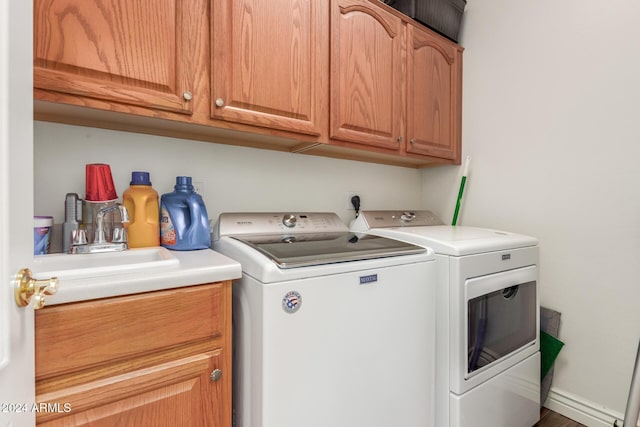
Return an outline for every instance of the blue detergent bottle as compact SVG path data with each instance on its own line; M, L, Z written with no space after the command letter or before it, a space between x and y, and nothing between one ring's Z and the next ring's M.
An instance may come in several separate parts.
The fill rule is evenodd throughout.
M177 176L173 192L161 195L160 224L160 245L172 250L195 250L209 248L211 244L210 229L206 207L201 196L194 191L191 177Z

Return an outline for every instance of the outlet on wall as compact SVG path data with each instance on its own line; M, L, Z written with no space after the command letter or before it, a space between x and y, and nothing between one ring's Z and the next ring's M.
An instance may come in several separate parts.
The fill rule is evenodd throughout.
M345 194L345 209L355 211L355 210L351 201L352 197L358 195L359 197L359 192L357 191L347 191Z

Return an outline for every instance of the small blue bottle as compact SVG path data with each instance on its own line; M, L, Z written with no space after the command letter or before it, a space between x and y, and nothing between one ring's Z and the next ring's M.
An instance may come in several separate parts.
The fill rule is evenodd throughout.
M195 250L209 248L211 244L210 229L206 207L201 196L194 191L191 177L177 176L173 192L161 195L160 224L160 245L172 250Z

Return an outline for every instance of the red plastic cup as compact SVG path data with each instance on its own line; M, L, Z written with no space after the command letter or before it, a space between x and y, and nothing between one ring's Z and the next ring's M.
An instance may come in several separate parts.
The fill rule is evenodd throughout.
M109 164L101 164L95 163L97 164L86 164L86 195L85 200L93 202L100 202L113 201L118 198L115 188Z

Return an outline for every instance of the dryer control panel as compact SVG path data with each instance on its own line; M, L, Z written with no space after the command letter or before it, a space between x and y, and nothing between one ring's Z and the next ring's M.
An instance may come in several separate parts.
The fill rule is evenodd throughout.
M425 226L444 225L443 221L430 211L426 210L416 211L409 210L405 211L361 211L360 214L352 224L351 231L364 232L370 229L377 228L416 226Z

